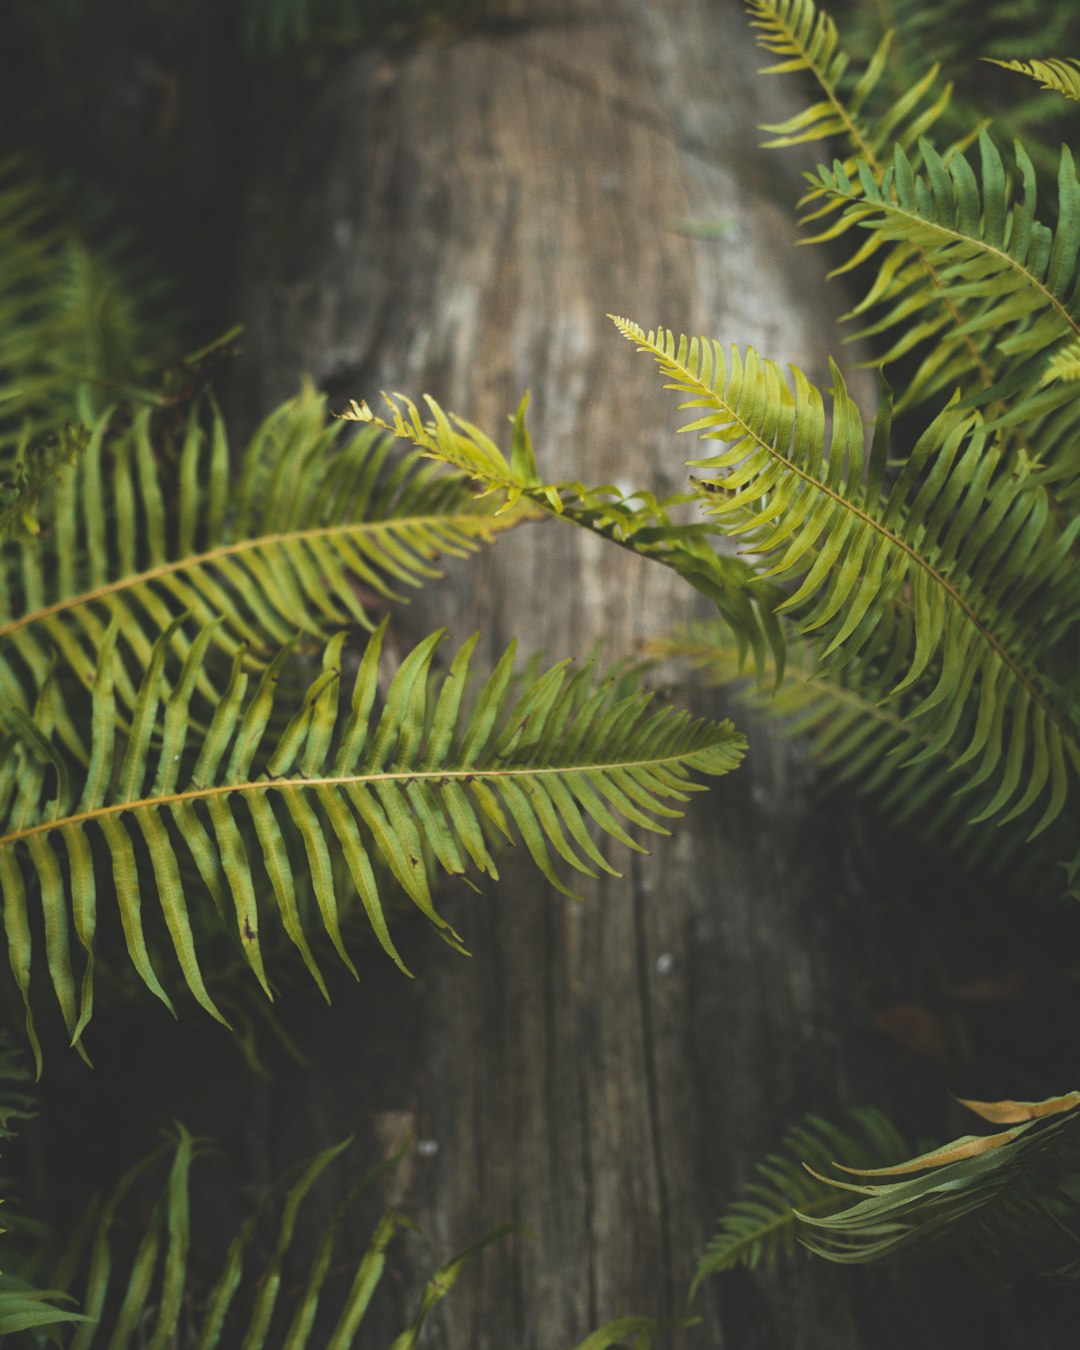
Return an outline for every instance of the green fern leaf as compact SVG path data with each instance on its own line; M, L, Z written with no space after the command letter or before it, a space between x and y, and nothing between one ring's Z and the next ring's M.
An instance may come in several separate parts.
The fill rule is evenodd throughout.
M146 669L157 635L185 611L197 625L218 622L210 641L231 655L244 643L253 656L287 640L297 630L317 636L344 625L372 626L369 611L440 574L432 564L441 556L463 556L521 520L522 511L496 519L484 504L477 504L461 478L390 464L387 443L369 432L341 446L336 428L326 426L323 399L309 388L273 412L247 445L237 487L230 485L229 452L224 426L215 412L206 427L195 410L187 422L177 471L179 491L175 526L168 526L166 470L155 461L148 413L137 416L130 431L112 435L110 417L99 419L80 461L60 485L44 518L45 536L33 553L11 547L0 563L0 691L11 704L28 708L52 664L53 652L88 687L108 624L117 618L136 680ZM75 716L58 698L57 721L64 744L86 758ZM118 674L118 693L129 707L135 698L127 661ZM173 629L173 647L183 657L193 642L188 624Z
M851 1112L852 1128L843 1131L818 1117L808 1116L784 1136L782 1153L773 1154L755 1166L759 1179L745 1187L744 1196L729 1207L699 1264L691 1290L691 1298L704 1277L741 1266L752 1269L790 1257L796 1252L801 1223L809 1216L826 1214L843 1207L844 1197L816 1174L842 1155L852 1164L872 1165L904 1153L906 1145L885 1116L870 1108Z
M1080 740L1065 682L1059 687L1035 659L1078 613L1076 587L1064 565L1080 521L1062 536L1048 523L1045 497L1026 490L1022 479L993 478L1002 451L990 445L976 415L941 414L920 438L891 487L884 485L890 407L884 402L868 449L860 416L835 366L831 427L827 433L823 396L795 369L793 390L777 364L733 349L729 360L718 342L681 339L616 319L620 332L657 361L669 384L698 415L685 430L728 443L722 455L691 462L710 471L699 486L708 510L766 564L765 576L785 578L794 588L781 609L799 611L798 630L810 635L823 660L863 662L887 650L896 682L892 695L928 684L914 711L935 748L951 742L971 699L976 699L973 729L956 762L978 765L972 784L987 793L974 819L1010 820L1041 803L1044 809L1032 832L1044 829L1063 810L1072 774L1080 772ZM897 617L882 642L889 606Z
M834 20L811 0L749 0L747 5L760 47L782 59L761 72L772 74L806 72L817 82L822 99L784 123L766 125L763 129L774 134L766 146L790 146L835 137L846 139L854 153L869 159L891 144L910 145L934 124L947 106L950 90L937 88L937 67L933 67L899 99L889 101L887 113L876 119L863 115L882 78L894 33L886 33L862 75L853 82L848 75L849 56L840 43Z
M171 1009L172 1003L151 958L146 926L155 892L170 945L192 995L211 1015L224 1020L204 983L181 858L190 859L269 997L260 939L264 923L280 923L319 987L326 991L297 902L290 858L299 849L307 859L323 927L348 968L353 968L339 935L342 900L335 887L330 850L340 848L377 941L403 971L405 966L392 940L372 860L380 859L412 903L455 945L459 938L433 906L430 871L459 875L471 867L498 876L486 835L519 836L536 865L557 889L566 891L551 856L588 875L613 870L595 846L588 824L637 849L618 817L657 832L698 787L691 774L722 775L738 765L744 743L728 723L708 724L671 709L649 710L647 694L612 699L611 689L556 665L511 699L512 647L463 715L473 638L440 680L430 673L441 633L430 635L401 663L376 716L381 626L360 663L347 708L339 708L344 633L332 640L301 708L278 736L268 734L286 648L265 668L252 693L240 652L203 722L191 715L208 629L193 644L178 678L166 678L173 633L168 629L156 641L129 725L117 722L117 620L112 621L96 671L89 765L79 801L61 787L47 798L48 762L14 740L0 769L0 800L7 808L0 835L0 870L10 962L25 1003L30 1034L31 926L25 868L36 878L45 916L46 964L72 1041L78 1044L90 1014L98 874L109 863L130 958L144 984ZM71 926L87 958L81 1007L76 996L69 947Z
M1080 62L1073 58L1053 58L1042 60L1035 59L1028 61L985 58L989 63L1024 75L1038 83L1042 89L1059 93L1074 101L1080 101Z

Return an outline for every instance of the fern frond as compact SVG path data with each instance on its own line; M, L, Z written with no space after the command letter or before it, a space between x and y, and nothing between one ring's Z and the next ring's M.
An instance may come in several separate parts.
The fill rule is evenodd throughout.
M511 698L512 647L485 683L468 715L462 712L475 638L463 647L442 679L430 674L441 632L429 636L402 662L375 717L382 625L364 653L347 706L339 709L344 633L332 639L300 709L276 739L267 733L287 648L268 665L252 692L238 651L229 681L205 723L192 718L192 702L211 630L201 631L176 678L165 679L173 631L158 637L127 728L118 723L116 699L118 620L112 621L96 671L89 765L79 800L49 772L45 754L14 739L0 768L0 868L9 956L33 1041L30 993L32 950L27 871L36 878L44 920L46 965L73 1043L79 1042L91 1012L98 881L108 860L130 959L145 985L171 1009L172 1003L152 962L145 929L155 894L174 954L193 997L212 1015L224 1021L204 983L180 859L187 855L269 997L260 939L265 923L281 924L318 986L326 992L297 903L291 855L305 853L320 913L319 922L349 969L353 968L340 937L340 901L330 864L331 839L344 854L352 880L380 946L406 970L391 937L371 858L380 858L409 899L455 946L461 941L434 907L429 873L465 874L467 867L498 876L485 832L521 838L538 869L562 891L552 854L583 874L613 870L595 846L587 824L637 849L618 817L659 833L698 784L692 774L719 775L737 767L744 744L729 723L709 724L670 709L650 711L648 694L612 699L610 688L556 665ZM69 952L71 927L87 957L80 1007Z
M96 655L111 620L120 620L128 661L118 675L120 696L130 705L136 693L126 664L141 678L158 635L185 611L197 625L217 622L212 642L231 656L244 642L255 655L287 640L297 629L316 636L343 625L371 626L370 609L440 574L433 564L441 556L464 556L521 520L521 512L496 519L459 478L391 464L387 442L368 432L343 445L335 427L326 425L323 399L308 388L267 417L246 448L238 484L231 483L229 449L223 422L215 411L206 426L195 409L188 420L176 474L180 500L170 521L168 469L156 462L148 414L137 416L131 429L112 435L110 417L99 419L80 461L55 492L44 520L44 536L35 550L10 548L0 561L0 690L12 705L30 707L51 665L53 654L87 686L92 681ZM85 754L73 714L58 703L59 734L76 754ZM174 646L181 656L191 649L189 625L174 630Z
M1023 188L1022 200L1013 200L1001 155L985 130L979 134L979 174L959 151L944 161L927 141L921 142L923 172L917 171L901 146L880 181L864 166L856 183L842 166L820 170L813 180L820 189L844 205L846 220L917 251L931 263L942 293L965 307L965 320L949 340L990 333L1000 351L1015 359L1035 358L1061 339L1080 337L1080 291L1077 284L1077 254L1080 247L1080 188L1070 152L1063 147L1058 175L1059 219L1054 232L1035 218L1037 199L1034 169L1020 145L1015 151ZM877 283L861 307L896 301L903 288L887 276Z
M1074 58L1063 58L1035 59L1028 61L985 58L989 63L1021 74L1037 82L1043 90L1060 93L1070 100L1080 101L1080 61Z
M898 100L889 100L887 111L880 117L870 115L867 108L883 76L894 33L887 31L861 76L853 82L848 74L849 56L840 43L834 20L811 0L748 0L747 6L759 45L782 60L763 69L764 74L807 72L817 82L823 98L786 122L763 127L774 136L765 146L784 147L840 136L849 144L852 153L870 161L888 145L911 145L938 120L948 103L950 87L939 88L935 65Z
M941 1149L893 1167L846 1169L867 1180L860 1184L832 1181L840 1193L866 1196L851 1207L826 1217L800 1215L801 1239L815 1253L835 1262L860 1263L882 1260L947 1239L954 1240L957 1251L980 1272L1008 1285L1026 1277L1069 1283L1080 1277L1080 1187L1076 1184L1075 1157L1080 1134L1080 1094L1074 1093L1036 1103L965 1103L985 1119L1012 1127L990 1136L966 1136ZM878 1181L886 1177L902 1177L895 1181Z
M1047 890L1059 883L1024 846L1031 822L1018 820L996 830L975 829L969 822L971 807L965 789L977 771L972 761L958 765L959 751L953 744L937 744L920 720L910 715L919 698L914 692L883 702L880 670L864 671L850 665L834 669L819 665L807 642L790 641L783 682L766 669L763 680L752 680L725 630L718 624L700 623L677 628L647 645L646 654L655 659L677 661L698 672L707 683L733 689L740 701L778 723L784 735L801 738L815 762L836 782L870 798L892 828L911 822L919 832L969 863L1011 872L1033 889ZM969 713L959 729L972 733Z
M843 1130L812 1114L785 1135L781 1153L771 1154L755 1168L759 1179L745 1187L744 1196L729 1207L699 1264L691 1289L691 1298L704 1277L741 1266L753 1269L764 1263L771 1264L793 1255L801 1238L800 1226L808 1216L828 1214L843 1207L844 1197L816 1174L839 1156L858 1166L874 1165L903 1154L907 1147L887 1118L878 1111L866 1108L850 1112L852 1125Z
M862 661L888 650L894 697L908 688L925 691L911 716L921 719L934 747L951 743L968 707L975 707L974 723L956 762L977 764L974 783L988 794L975 818L1008 821L1041 804L1045 808L1032 833L1045 828L1063 809L1073 774L1080 772L1080 738L1066 674L1060 686L1046 670L1046 654L1078 612L1077 586L1065 564L1079 522L1064 536L1050 526L1044 496L1028 491L1023 480L993 476L1002 452L989 444L978 417L945 410L916 443L894 483L885 488L890 405L884 402L868 449L860 415L835 368L830 429L822 395L795 369L793 390L777 364L733 349L729 359L716 341L679 338L616 319L620 331L652 358L697 418L682 430L728 443L722 455L690 462L710 471L699 487L707 509L766 564L765 576L784 578L796 588L780 608L799 611L798 631L811 635L824 661ZM891 606L894 620L882 642Z
M347 1350L360 1344L365 1316L386 1268L386 1248L397 1233L414 1225L394 1209L383 1214L349 1281L340 1284L333 1276L354 1264L341 1250L341 1229L359 1194L397 1162L401 1152L346 1189L297 1288L286 1283L286 1260L296 1260L296 1238L301 1209L320 1180L351 1144L351 1139L321 1151L282 1180L238 1229L228 1248L217 1282L209 1290L197 1288L190 1272L192 1240L198 1237L199 1212L191 1206L191 1173L206 1150L180 1125L173 1143L128 1171L98 1213L87 1242L76 1246L67 1283L84 1308L80 1327L56 1341L67 1350L98 1350L105 1346L127 1345L136 1332L146 1346L163 1348L181 1342L209 1350L228 1345L260 1350L271 1344L306 1350L317 1333L323 1350ZM396 1338L390 1350L405 1350L416 1345L416 1334L431 1307L451 1292L463 1268L486 1246L520 1229L509 1225L491 1230L432 1276L414 1322ZM134 1193L144 1194L148 1175L165 1159L169 1159L168 1177L135 1226L128 1217ZM268 1262L258 1271L246 1270L255 1236L270 1227L269 1215L275 1215L276 1232ZM134 1250L122 1239L124 1226L143 1235Z
M409 443L419 454L464 472L479 486L481 498L497 492L506 501L497 513L525 504L568 521L639 555L668 566L715 605L743 651L751 651L759 671L772 661L783 670L783 633L773 611L782 597L775 588L752 583L753 572L742 559L719 553L711 541L716 528L706 523L688 524L675 521L672 511L693 498L687 493L659 500L647 490L627 494L612 484L589 488L580 482L545 483L540 476L525 421L528 395L523 399L514 418L512 448L508 459L489 436L467 421L447 413L429 396L425 400L432 417L426 422L416 404L402 395L384 395L390 414L389 421L375 416L367 405L354 402L344 418L371 424Z
M766 49L789 58L771 70L808 70L818 82L824 100L774 130L781 133L773 144L795 144L821 135L840 139L840 157L833 170L811 175L804 223L817 222L817 232L804 242L834 241L862 220L849 208L870 183L880 198L896 154L907 156L914 171L921 167L927 136L948 110L951 86L938 83L937 67L907 78L900 93L885 89L891 34L886 34L853 87L846 74L849 62L831 20L809 0L752 0L751 9ZM853 316L875 315L851 340L872 338L882 350L873 364L886 364L917 352L920 362L897 404L902 409L945 398L958 386L963 394L991 400L998 418L1010 412L1002 382L1002 357L995 351L992 330L971 323L973 306L970 295L961 303L951 282L948 262L932 255L919 240L876 231L864 238L849 262L835 269L833 275L873 262L875 279L867 296L853 311ZM1037 458L1024 417L1009 422L1009 438L1031 459ZM835 195L824 179L844 180L850 199ZM951 146L943 157L950 164L970 138ZM934 175L939 178L942 159L935 155ZM868 105L879 102L881 113L875 118Z

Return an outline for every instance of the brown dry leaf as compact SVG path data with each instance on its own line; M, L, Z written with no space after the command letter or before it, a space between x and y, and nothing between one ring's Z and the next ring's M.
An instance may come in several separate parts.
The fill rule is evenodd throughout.
M1014 1129L987 1136L966 1136L944 1147L895 1166L875 1169L861 1169L835 1164L840 1170L856 1175L869 1177L900 1175L940 1167L999 1148L1013 1139L1018 1131Z
M1057 1114L1080 1106L1080 1092L1073 1092L1037 1102L1022 1102L1007 1100L992 1102L983 1102L957 1098L960 1104L991 1123L1002 1124L1016 1124Z

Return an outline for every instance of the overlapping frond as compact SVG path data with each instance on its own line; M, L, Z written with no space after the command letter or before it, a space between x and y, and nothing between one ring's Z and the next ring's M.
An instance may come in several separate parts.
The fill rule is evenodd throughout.
M987 132L979 133L978 171L959 150L942 159L928 142L921 143L922 171L916 170L903 147L897 147L883 176L860 164L856 179L841 165L819 169L812 182L844 208L844 219L904 248L908 262L882 268L858 311L884 310L884 317L867 332L880 332L903 319L905 348L934 336L939 350L926 360L906 398L913 402L929 379L936 391L955 383L971 394L969 339L977 344L994 379L990 387L978 391L979 403L1010 396L1008 425L1043 417L1062 401L1062 394L1045 393L1032 401L1014 397L1025 380L1036 391L1048 349L1080 337L1080 291L1077 279L1077 257L1080 246L1080 189L1070 151L1062 149L1058 178L1059 216L1054 231L1037 220L1036 173L1021 145L1015 149L1022 194L1015 198L1001 155ZM952 313L943 309L942 301L951 301Z
M989 831L970 824L971 803L964 789L977 770L971 761L958 765L959 752L952 744L936 744L924 724L911 714L920 699L914 690L886 702L881 699L880 671L847 665L834 669L818 664L811 646L794 638L788 642L788 658L782 682L768 669L764 681L752 679L724 627L715 623L700 623L677 628L649 644L646 653L655 659L676 661L695 671L709 683L734 690L739 700L777 723L785 735L802 738L810 754L832 780L870 798L892 828L910 823L921 833L965 861L1022 878L1029 889L1048 891L1060 884L1060 876L1046 867L1043 858L1024 847L1030 823L1019 820ZM959 727L970 735L972 713L969 709Z
M806 222L816 222L816 233L804 242L834 240L865 221L854 205L868 189L876 200L889 197L895 175L891 169L898 156L907 162L909 176L924 169L935 191L956 160L966 201L976 183L962 152L974 132L939 153L925 139L948 109L950 86L938 82L936 67L906 79L901 92L886 89L890 34L881 41L856 82L847 75L849 60L830 18L808 0L751 0L751 15L765 49L787 58L769 70L810 72L823 92L822 100L774 130L780 134L771 144L786 145L828 136L839 143L834 169L811 174ZM865 322L851 339L871 339L878 350L873 363L891 363L915 354L919 364L897 403L902 409L946 399L955 389L990 401L997 419L1012 411L1002 373L1017 362L996 350L993 330L980 320L993 306L986 303L986 285L959 285L950 265L957 259L940 256L918 233L880 230L863 233L852 258L833 275L866 266L873 270L869 292L852 313ZM1010 423L1009 439L1031 458L1035 458L1027 412ZM1007 219L1034 210L1034 172L1025 156L1021 163L1025 200ZM1000 176L1001 158L990 142L990 168ZM979 215L971 216L970 201L964 216L965 227L978 229ZM1001 212L992 202L986 224L993 230ZM1007 191L1002 178L994 178L994 192ZM1043 227L1035 223L1031 231L1038 241ZM1053 409L1048 405L1035 414L1042 417ZM869 107L880 104L876 117Z
M986 1120L1010 1127L989 1136L966 1136L940 1149L895 1166L872 1169L861 1166L842 1169L867 1180L861 1184L831 1181L841 1195L861 1195L866 1198L830 1216L799 1214L800 1238L812 1251L835 1262L869 1263L952 1238L959 1254L981 1273L1008 1284L1027 1278L1070 1283L1080 1277L1080 1187L1074 1163L1080 1134L1080 1094L1074 1093L1040 1102L964 1103Z
M1063 58L1033 59L1029 61L1014 59L1007 60L987 58L992 64L1024 75L1038 83L1042 89L1059 93L1074 101L1080 101L1080 61L1074 58Z
M37 440L75 419L91 422L113 398L156 400L149 384L161 337L162 286L137 265L122 260L124 238L115 238L110 248L93 248L73 230L57 223L46 194L19 160L0 163L0 462L25 439Z
M302 1208L328 1169L335 1167L352 1140L324 1149L281 1180L232 1237L213 1286L193 1274L192 1252L205 1237L199 1209L192 1201L192 1172L208 1149L179 1125L173 1142L130 1169L106 1200L95 1202L54 1272L81 1307L74 1329L60 1331L53 1342L67 1350L89 1350L128 1345L135 1336L148 1348L187 1344L208 1350L229 1345L259 1350L271 1345L300 1350L317 1345L323 1350L345 1350L370 1341L363 1322L386 1269L388 1246L397 1233L415 1226L404 1214L389 1208L378 1221L365 1251L359 1257L343 1250L342 1228L359 1195L398 1161L400 1152L344 1190L298 1285L286 1278L286 1263L293 1267L299 1257L297 1235ZM489 1231L431 1275L413 1319L388 1350L413 1350L431 1309L452 1291L463 1271L483 1248L521 1229L506 1224ZM164 1161L169 1164L165 1181L156 1194L149 1187ZM269 1238L269 1259L255 1257L256 1245L266 1246ZM133 1246L131 1231L141 1236Z
M525 503L580 526L624 548L669 567L715 604L742 650L750 651L759 670L772 661L783 668L783 637L773 609L782 597L776 589L752 583L753 571L742 559L719 553L710 539L717 530L707 523L677 522L673 511L693 498L685 493L659 500L646 489L628 495L612 484L589 487L578 481L547 483L540 477L525 420L527 394L514 416L512 446L508 458L480 428L445 412L430 396L425 400L432 417L426 421L417 405L403 395L385 396L390 419L377 418L366 404L353 403L343 417L378 427L411 444L420 454L468 474L483 495L498 494L505 502L500 511Z
M761 562L766 576L783 578L792 589L782 607L826 662L883 662L882 693L920 692L912 714L934 750L951 745L958 765L972 763L975 819L1010 820L1040 806L1037 833L1060 814L1080 763L1080 744L1066 652L1060 653L1061 682L1055 679L1054 644L1077 618L1077 582L1066 563L1074 529L1062 535L1049 522L1045 499L1019 479L995 474L1001 455L974 414L942 413L919 439L892 484L885 478L890 409L885 399L868 448L860 415L835 368L831 415L827 422L823 397L796 369L790 381L775 363L707 340L689 340L616 319L621 332L658 362L671 387L697 415L684 430L727 443L723 454L691 462L708 471L698 484L707 510Z
M175 471L156 458L148 414L115 431L110 416L99 419L83 454L49 499L40 543L33 550L11 547L0 557L0 692L12 706L31 707L56 659L86 685L92 683L97 654L111 620L119 621L126 655L118 686L122 699L133 702L136 682L145 671L157 636L184 613L192 623L173 628L173 644L181 656L191 648L191 627L217 622L212 642L231 655L244 643L252 654L266 653L299 630L316 636L343 625L371 626L371 610L440 574L434 564L439 556L463 556L521 519L521 512L496 519L486 503L477 503L463 478L391 463L387 440L368 432L347 441L325 420L323 399L310 388L272 412L250 441L234 483L225 428L215 410L207 421L192 410ZM59 733L74 753L83 753L74 716L61 704L57 710Z
M657 831L698 786L692 774L724 774L738 765L744 743L729 723L709 724L670 709L650 710L648 694L613 698L611 687L558 664L512 696L512 648L463 712L474 638L461 649L444 677L431 676L441 632L429 636L401 663L376 714L381 627L366 648L347 701L340 700L345 634L334 637L302 704L280 734L269 732L285 648L254 681L237 652L228 681L203 719L194 717L200 671L213 630L201 630L176 677L166 679L173 633L167 629L155 643L127 725L117 717L117 620L104 637L95 677L89 766L79 796L50 744L47 712L38 708L35 733L9 735L0 769L0 868L9 959L26 1007L31 1040L32 910L41 904L48 972L73 1043L79 1042L91 1013L98 898L113 887L130 959L147 988L173 1007L152 957L146 926L161 927L194 999L223 1021L202 975L192 919L193 897L181 874L192 868L269 996L261 945L265 924L281 925L324 993L323 976L312 954L308 932L324 929L351 970L340 934L341 896L336 892L330 854L340 849L377 941L402 969L371 860L379 857L407 897L456 946L460 940L433 905L430 872L498 874L487 836L519 837L540 871L562 891L553 856L584 874L613 870L596 847L588 825L638 849L620 819ZM293 872L305 856L320 913L313 918L300 912ZM72 929L85 958L81 998L77 997L70 950ZM31 876L41 897L31 901Z
M817 1174L841 1156L854 1166L873 1166L903 1155L907 1147L886 1116L870 1108L850 1112L851 1124L843 1129L811 1114L785 1135L781 1152L771 1154L755 1166L758 1179L745 1186L742 1197L734 1202L722 1216L719 1229L700 1260L690 1295L707 1275L743 1266L753 1269L793 1255L802 1236L801 1227L808 1217L827 1215L845 1206L845 1196Z
M850 60L831 17L811 0L746 0L759 46L780 60L762 70L766 74L807 72L816 82L822 95L817 102L785 122L763 127L774 136L765 145L777 148L839 137L848 144L851 154L870 161L893 144L912 145L936 122L948 104L950 87L939 85L937 67L933 67L898 100L890 98L879 114L870 107L885 69L894 33L886 32L863 72L854 80L849 73Z

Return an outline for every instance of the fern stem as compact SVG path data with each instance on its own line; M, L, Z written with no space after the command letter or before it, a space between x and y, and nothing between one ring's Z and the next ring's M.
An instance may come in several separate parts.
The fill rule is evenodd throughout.
M449 782L471 782L478 779L503 780L568 774L585 775L595 772L644 768L682 767L695 751L683 752L654 758L542 767L527 766L501 769L461 768L457 769L407 770L322 777L274 778L196 788L182 792L120 802L49 820L0 836L0 849L67 826L78 826L127 812L152 810L171 805L219 798L230 794L374 785L396 782L428 781L438 784ZM683 786L684 790L695 790L696 785L688 781Z
M431 515L395 518L352 525L336 525L264 535L240 541L152 567L55 602L0 625L0 638L5 638L35 623L171 575L259 549L341 535L358 535L400 532L404 525L452 527L462 520L473 524L485 518L473 512L459 515ZM497 521L490 528L500 528Z

